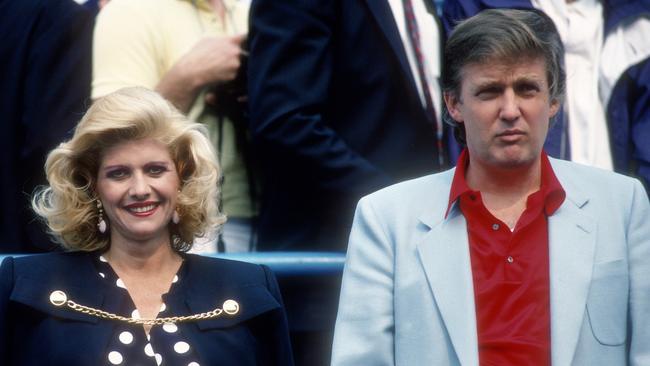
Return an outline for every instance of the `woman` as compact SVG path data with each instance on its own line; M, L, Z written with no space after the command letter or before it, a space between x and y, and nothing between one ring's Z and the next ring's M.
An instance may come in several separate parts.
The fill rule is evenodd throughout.
M276 282L268 267L186 254L195 239L226 221L217 211L217 183L219 175L214 153L201 125L190 122L156 93L140 88L127 88L108 95L95 102L78 125L71 140L63 143L48 155L46 170L50 186L37 193L32 200L33 209L45 219L52 233L69 252L5 259L0 269L0 365L292 365L285 314Z

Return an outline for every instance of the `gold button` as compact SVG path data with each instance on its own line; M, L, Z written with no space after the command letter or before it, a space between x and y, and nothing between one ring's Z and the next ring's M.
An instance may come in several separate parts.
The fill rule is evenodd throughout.
M56 306L61 306L65 304L67 300L67 296L63 291L57 290L51 293L49 298L51 303Z
M239 310L239 304L235 301L231 299L227 300L223 303L223 309L227 314L232 315L237 314Z

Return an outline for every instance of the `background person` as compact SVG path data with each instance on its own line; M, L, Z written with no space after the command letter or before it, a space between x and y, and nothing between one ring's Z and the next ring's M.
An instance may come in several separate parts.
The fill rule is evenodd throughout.
M439 84L441 37L433 3L421 0L387 0L364 2L341 0L293 1L255 0L251 7L250 61L249 66L249 101L251 132L262 175L262 190L259 224L259 250L345 250L355 204L365 194L398 181L438 170L449 165L447 137L440 115L442 101Z
M46 163L49 186L33 198L34 210L46 220L52 232L69 252L6 259L0 268L0 363L4 365L161 365L292 365L292 359L285 316L279 291L273 275L267 267L187 254L195 238L224 221L217 208L217 180L219 172L214 153L201 125L192 123L156 93L140 88L127 88L110 94L97 100L79 123L72 138L51 152ZM92 309L84 311L74 307L70 301Z
M206 125L223 170L223 182L220 194L224 212L229 218L223 228L222 243L198 245L194 250L204 252L226 251L238 252L251 250L255 242L254 221L257 212L256 187L253 164L249 156L247 129L246 105L236 99L242 95L241 85L232 85L240 70L243 54L242 47L248 28L249 1L229 0L113 0L108 3L98 15L94 34L92 95L94 99L126 86L140 86L157 90L190 118ZM207 95L212 102L206 103Z
M335 334L332 365L644 365L650 356L650 282L647 275L650 271L650 204L642 185L635 179L579 164L548 158L542 148L551 118L557 113L564 95L565 80L562 42L550 18L537 11L507 10L486 10L458 25L446 44L442 82L447 109L466 145L455 169L398 184L361 199L350 238Z

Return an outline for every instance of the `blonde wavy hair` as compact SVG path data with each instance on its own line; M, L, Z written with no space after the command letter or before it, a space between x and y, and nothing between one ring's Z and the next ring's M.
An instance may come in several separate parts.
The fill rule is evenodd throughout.
M97 196L95 188L99 166L105 150L121 142L152 138L166 145L175 164L181 185L176 207L181 219L178 225L170 224L172 248L181 252L189 250L196 237L204 236L226 220L218 208L218 183L220 172L215 153L203 125L191 122L175 108L155 92L139 87L119 89L95 101L78 124L71 139L62 143L49 153L45 166L49 186L39 188L32 198L32 206L35 212L46 221L49 231L63 247L70 250L91 251L108 249L110 235L100 233L97 228L98 219Z

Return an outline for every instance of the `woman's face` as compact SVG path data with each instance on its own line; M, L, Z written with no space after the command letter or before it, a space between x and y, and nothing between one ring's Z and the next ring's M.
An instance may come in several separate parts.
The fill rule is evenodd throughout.
M124 239L128 241L138 241L162 239L166 241L169 237L168 226L175 208L180 182L175 165L166 146L160 142L152 139L144 139L120 143L104 151L98 171L96 190L103 205L105 214L108 218L112 242L116 239Z

